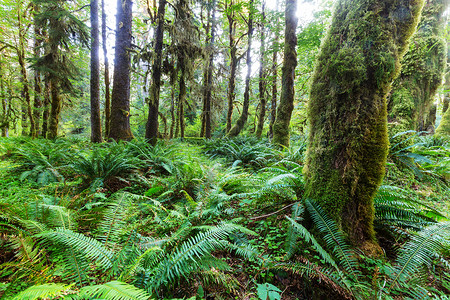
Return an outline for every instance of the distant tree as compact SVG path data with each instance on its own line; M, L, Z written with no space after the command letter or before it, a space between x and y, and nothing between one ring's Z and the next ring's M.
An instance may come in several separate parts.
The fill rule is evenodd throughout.
M380 250L376 240L373 226L374 212L373 198L383 179L388 148L386 94L389 92L392 80L399 74L401 58L408 48L408 41L417 26L424 1L420 0L395 1L391 0L337 0L331 26L324 41L317 61L312 83L308 112L310 126L309 143L304 171L305 181L305 197L316 200L348 236L352 244L360 248L369 255L376 255Z
M111 105L111 114L109 138L116 140L131 140L133 137L130 126L130 79L131 63L129 50L132 48L132 0L117 0L116 30L115 53L114 65L113 86Z
M266 52L265 43L266 33L265 35L266 27L265 6L265 2L262 2L261 18L259 26L260 30L260 57L259 80L259 97L260 103L259 105L260 109L258 117L258 122L256 131L256 135L259 139L261 137L264 125L266 109L267 100L266 99L266 84L267 86L266 77L266 69L265 71L266 65L265 58Z
M225 9L225 13L228 23L228 35L229 45L228 49L229 55L229 75L228 79L227 100L227 113L226 130L227 134L231 129L232 125L232 117L234 106L235 97L236 81L238 65L240 61L246 53L245 51L241 54L238 53L239 48L238 47L244 36L248 34L248 32L243 33L239 36L236 36L238 31L238 15L240 15L240 10L242 2L238 2L237 0L225 0L224 3Z
M159 103L161 83L161 69L163 57L162 56L164 32L164 21L166 0L159 0L158 12L156 16L156 21L157 23L155 37L154 56L152 68L152 82L150 90L149 110L145 136L148 140L150 144L155 145L157 141L158 130Z
M104 133L105 137L109 137L110 123L111 107L110 84L109 62L108 58L107 49L106 26L107 20L107 16L106 14L104 0L101 1L102 13L102 45L104 61L104 69L105 91L105 108L104 106L105 114L105 128Z
M290 138L289 129L291 117L294 106L294 84L295 70L297 63L297 55L296 51L297 39L296 33L297 23L296 10L297 12L297 0L286 0L285 17L285 38L284 55L282 71L282 81L280 102L277 108L276 118L273 127L273 143L288 147Z
M248 25L248 45L246 55L247 53L247 73L245 81L244 101L243 104L242 111L236 123L228 132L228 136L233 137L237 136L241 131L246 123L248 118L248 113L250 101L250 87L251 67L252 63L251 58L251 52L253 32L254 29L253 24L253 17L254 11L253 0L250 0L248 5L249 9L249 14L247 23Z
M434 99L438 88L442 82L446 67L446 42L444 36L444 31L445 19L444 13L449 4L449 0L426 0L422 15L417 31L412 37L409 49L403 58L401 73L398 78L394 81L392 92L388 104L388 116L393 132L392 133L409 130L415 130L422 131L429 130L433 131L436 109L433 105Z
M212 91L212 80L214 65L214 59L215 53L214 49L215 41L215 31L216 33L215 24L216 0L213 0L211 4L208 7L208 23L206 33L207 37L206 40L207 54L207 58L205 61L204 84L203 102L202 121L201 136L207 138L207 139L211 138L211 113Z
M102 142L102 137L100 107L100 74L99 51L99 31L98 8L98 0L91 0L90 5L91 33L91 70L90 93L91 115L91 141L98 143Z

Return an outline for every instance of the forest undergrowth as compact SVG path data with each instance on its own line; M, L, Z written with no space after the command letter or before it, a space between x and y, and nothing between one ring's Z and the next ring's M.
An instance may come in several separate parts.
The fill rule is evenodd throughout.
M450 227L449 216L450 144L445 140L410 132L404 132L392 138L384 182L375 199L375 227L383 255L368 257L347 241L346 237L314 200L304 198L303 163L307 145L305 137L293 137L290 149L276 149L268 141L244 137L232 139L194 140L162 142L153 147L141 139L130 142L95 144L76 138L62 138L53 141L23 138L0 138L0 299L337 299L448 299L450 292Z

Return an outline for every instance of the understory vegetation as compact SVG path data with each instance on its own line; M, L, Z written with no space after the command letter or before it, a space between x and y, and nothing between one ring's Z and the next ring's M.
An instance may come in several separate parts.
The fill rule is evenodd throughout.
M384 181L375 198L375 230L384 254L374 257L366 256L350 243L335 223L314 200L305 198L302 172L306 147L305 137L292 137L290 148L280 150L264 140L241 137L231 139L159 141L154 147L142 140L116 143L94 144L78 138L54 139L0 138L0 299L312 299L447 299L450 292L450 229L449 214L450 146L448 141L431 136L421 136L415 132L404 132L392 137Z

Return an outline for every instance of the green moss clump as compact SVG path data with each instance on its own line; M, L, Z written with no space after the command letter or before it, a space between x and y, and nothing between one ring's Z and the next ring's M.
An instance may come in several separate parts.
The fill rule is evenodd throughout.
M386 94L390 91L391 83L400 71L400 60L407 48L409 38L416 27L423 4L423 0L396 1L350 0L338 0L331 27L323 43L314 74L308 111L310 124L309 147L304 171L306 180L306 197L317 200L348 235L353 244L373 254L377 247L373 225L374 212L373 197L383 179L388 148Z

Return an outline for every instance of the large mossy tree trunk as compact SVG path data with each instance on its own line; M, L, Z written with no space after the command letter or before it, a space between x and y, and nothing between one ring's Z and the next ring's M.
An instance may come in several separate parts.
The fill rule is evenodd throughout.
M47 74L44 78L44 95L43 102L42 107L43 105L42 122L42 132L41 130L42 137L47 138L50 109L51 87L51 83L48 75Z
M373 226L374 212L373 198L383 179L388 148L386 96L390 89L391 82L400 72L400 61L407 48L409 39L416 28L424 0L338 0L333 17L331 26L324 41L317 61L312 83L308 114L310 125L309 144L304 172L306 183L305 196L318 202L328 214L348 236L351 243L369 254L375 255L380 250L376 240Z
M297 9L297 0L286 0L285 17L285 36L284 57L282 71L282 81L280 101L276 114L276 118L273 127L273 138L272 143L288 147L290 138L289 129L291 117L294 106L294 84L295 70L297 63L297 55L296 51L297 39L296 33L297 21L296 13Z
M413 130L423 131L433 128L435 118L430 114L438 87L441 85L443 76L446 68L446 42L444 36L445 18L443 15L448 6L449 0L426 0L422 13L421 19L416 33L412 36L410 46L402 60L402 67L401 74L394 82L388 106L388 116L391 134L394 134L402 131Z
M116 30L115 53L113 81L113 86L111 104L111 114L109 138L116 140L131 140L133 137L130 126L130 79L131 63L129 50L131 49L132 35L132 0L117 0Z
M104 61L104 69L105 91L105 103L104 107L105 117L105 128L104 133L105 137L109 137L110 123L111 107L110 84L109 60L108 59L107 48L106 25L107 19L104 0L101 1L102 15L102 46Z
M41 74L40 70L36 69L34 71L34 94L33 113L33 117L35 124L35 126L31 133L34 138L38 137L41 133L40 122L41 117L42 97L42 85ZM43 41L41 30L39 26L35 16L39 9L37 5L34 5L34 38L33 53L35 58L39 58L41 55L41 49Z
M90 5L91 33L91 55L90 96L91 120L91 142L98 143L103 142L102 135L101 121L100 106L100 72L99 49L100 45L99 36L99 29L98 6L98 0L91 0Z
M148 141L151 145L156 145L157 141L158 133L158 127L159 105L161 81L162 52L163 46L164 28L164 24L165 10L166 0L159 0L159 5L157 15L157 24L155 36L155 57L153 61L152 72L152 83L150 89L150 95L148 119L146 125L146 131L145 136Z
M250 101L250 88L251 66L252 65L251 58L251 52L253 32L253 0L250 0L249 5L248 33L248 38L247 61L247 73L245 81L245 86L243 106L242 111L235 125L228 131L227 135L231 137L237 136L242 130L247 121Z

